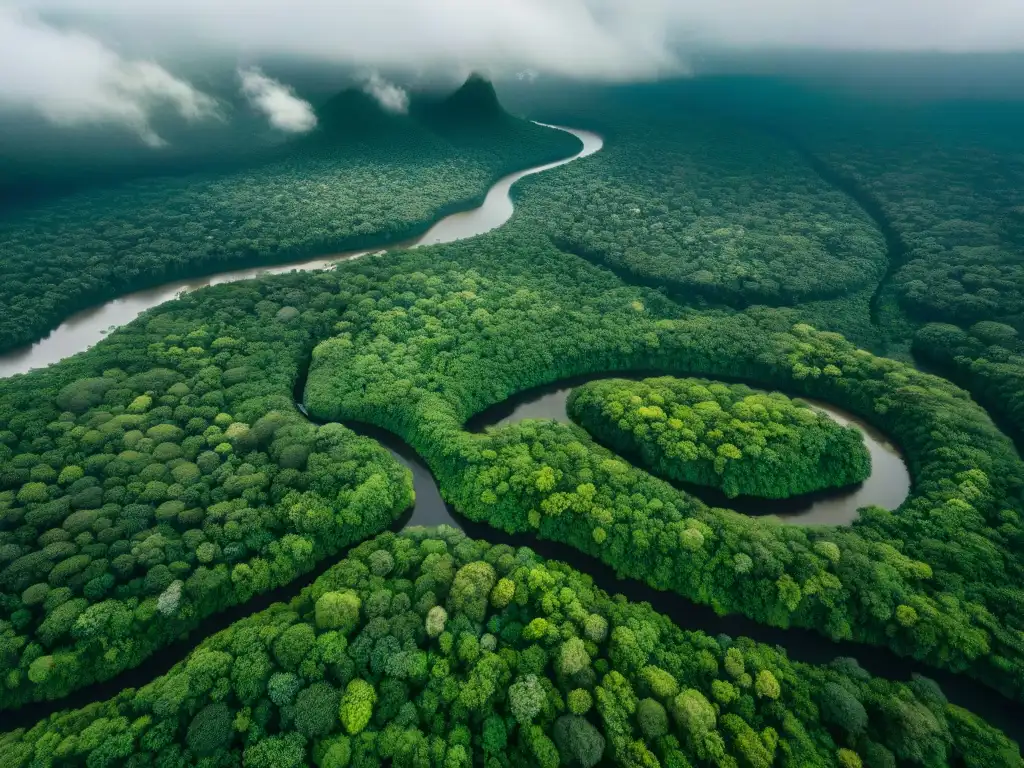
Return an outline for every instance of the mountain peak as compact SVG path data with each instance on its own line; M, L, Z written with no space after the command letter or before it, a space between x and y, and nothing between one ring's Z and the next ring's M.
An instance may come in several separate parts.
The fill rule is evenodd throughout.
M393 125L400 120L396 116L385 111L374 98L359 88L352 87L341 91L316 110L320 129L327 132L358 133L377 130Z
M486 78L478 73L472 73L461 87L444 100L442 108L449 118L478 120L482 118L491 119L505 114L492 83Z

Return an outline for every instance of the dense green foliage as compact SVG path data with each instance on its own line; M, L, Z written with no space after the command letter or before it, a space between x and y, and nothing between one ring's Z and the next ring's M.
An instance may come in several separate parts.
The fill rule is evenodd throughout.
M768 498L784 498L827 488L840 487L860 482L871 473L870 458L858 428L841 426L828 416L782 394L758 392L745 386L704 380L665 377L641 381L607 380L590 383L573 391L568 402L569 415L602 443L625 455L640 457L644 466L663 477L722 489L727 496L747 495Z
M84 192L0 219L0 268L6 277L0 288L0 351L33 341L75 310L132 289L160 283L168 279L291 260L402 240L420 234L447 212L477 204L495 179L507 172L571 155L580 145L574 137L503 116L469 137L431 127L411 118L385 115L367 95L346 93L339 104L327 104L327 110L345 109L336 125L329 110L318 133L294 146L279 159L242 171L142 180L105 190ZM363 133L375 114L385 123Z
M778 626L806 625L833 637L891 646L897 652L973 675L1017 696L1024 690L1024 665L1021 548L1024 543L1020 498L1024 469L1011 444L961 390L942 380L855 348L839 336L792 324L786 311L768 310L732 315L702 313L675 320L656 294L625 288L613 277L530 237L525 216L504 232L437 251L350 265L370 281L364 291L350 277L342 288L352 309L342 314L336 337L316 347L306 402L320 417L367 420L399 433L428 460L446 497L465 515L509 530L532 531L589 552L625 574L705 603ZM460 427L469 415L521 389L576 374L629 368L738 378L831 402L880 425L903 449L914 480L913 493L898 510L868 509L851 529L792 527L711 508L600 450L581 430L542 421L471 436Z
M880 279L885 267L884 243L871 221L850 199L821 180L802 160L799 154L771 137L681 107L652 109L614 101L602 105L602 121L611 121L609 146L587 163L570 165L562 172L533 180L523 197L543 199L545 231L564 248L605 265L630 279L655 287L665 286L687 303L701 298L740 307L752 304L784 305L847 294ZM614 120L603 110L621 109Z
M51 698L133 666L208 615L291 580L343 547L385 529L412 502L409 474L380 447L336 424L315 428L295 413L288 392L297 361L317 320L317 281L306 279L303 292L292 278L272 284L251 282L225 289L216 312L199 297L160 314L149 315L93 352L52 369L8 380L0 386L0 677L0 703L7 706L30 699Z
M998 141L989 141L981 123L968 134L944 129L946 121L926 113L909 127L901 123L898 130L871 124L868 130L861 125L837 141L834 136L817 137L816 147L825 161L839 167L877 201L907 250L893 277L893 286L900 304L918 319L969 323L994 319L1024 328L1024 165L1016 144L1002 147ZM886 125L899 107L891 107L874 118Z
M414 529L400 536L388 534L361 545L289 604L278 604L207 639L167 675L109 701L55 715L32 728L0 736L0 762L8 768L61 764L144 766L235 765L258 768L406 766L594 766L600 763L629 766L820 767L960 764L980 768L1022 765L1015 744L965 711L948 704L935 684L921 677L906 685L873 678L849 658L825 667L795 664L779 651L747 640L684 632L648 607L607 597L583 575L524 550L473 541L448 528L435 533ZM321 605L345 599L353 606L353 621L338 625Z
M769 126L801 149L825 176L872 212L889 240L889 265L875 295L876 321L900 326L902 310L916 321L941 321L968 324L985 320L1005 322L1020 328L1023 321L1021 255L1024 248L1024 169L1019 152L1019 137L1024 127L1024 112L1019 101L966 102L905 98L891 94L867 96L786 82L738 78L733 81L694 86L704 105L753 125ZM886 333L904 335L907 329L885 328Z
M971 391L985 407L1002 419L1017 440L1024 439L1024 345L1013 327L990 321L982 321L965 330L948 324L930 324L923 327L915 336L913 349L916 355Z

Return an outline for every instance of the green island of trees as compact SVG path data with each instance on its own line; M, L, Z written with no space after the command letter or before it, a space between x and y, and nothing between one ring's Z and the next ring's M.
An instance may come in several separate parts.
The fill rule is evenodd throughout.
M494 89L474 78L466 87L488 119L486 129L468 133L447 120L448 110L464 116L468 108L463 98L436 105L424 115L390 115L359 90L345 91L321 108L321 125L312 135L284 148L276 158L246 170L134 181L108 189L83 192L0 218L0 269L6 277L0 286L0 352L34 341L75 311L123 293L175 279L389 244L421 234L445 214L480 204L489 186L505 173L573 155L580 143L574 136L514 119L484 97Z
M662 377L640 381L606 380L592 382L573 390L567 403L570 416L603 444L627 456L641 458L641 464L662 477L721 489L729 498L740 495L780 499L819 490L847 486L864 480L871 472L870 458L858 428L841 426L825 414L780 393L758 392L744 385L703 380Z
M79 710L57 713L34 727L0 736L0 762L7 768L55 764L116 765L368 768L381 765L467 768L472 765L592 768L602 762L627 766L828 767L960 764L969 768L1003 768L1023 764L1014 744L975 716L947 702L938 687L925 677L900 685L870 676L850 658L823 667L790 662L780 650L746 640L682 631L647 605L609 597L578 572L520 549L474 541L452 529L385 534L362 544L293 600L240 621L206 640L164 677Z

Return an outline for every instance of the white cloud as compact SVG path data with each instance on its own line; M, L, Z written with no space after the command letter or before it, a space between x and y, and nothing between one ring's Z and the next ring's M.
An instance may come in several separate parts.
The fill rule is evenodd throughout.
M116 124L129 129L148 145L158 147L165 143L152 126L151 117L157 109L168 108L190 122L218 116L216 101L151 61L125 59L96 39L80 32L58 29L12 9L0 8L0 106L36 112L57 125Z
M408 93L402 88L382 78L379 73L373 72L367 79L363 87L364 91L375 99L383 109L395 113L404 114L408 112L409 102Z
M13 0L147 50L194 57L199 51L237 54L251 61L278 54L343 64L384 72L407 71L430 73L480 70L510 74L530 68L551 74L616 80L676 69L680 65L656 19L639 8L653 0L354 0L235 0L226 3L207 0Z
M783 47L788 46L853 49L977 51L1024 49L1024 2L1017 0L387 0L235 0L226 3L207 0L7 0L60 14L97 32L152 50L194 56L197 51L238 54L257 60L263 55L284 54L387 71L403 70L419 72L483 70L510 75L530 69L546 74L610 80L625 80L685 70L686 60L678 51L693 46Z
M216 106L210 98L154 62L189 61L194 67L210 57L252 61L281 56L353 66L360 69L426 77L482 71L492 75L531 73L611 81L640 79L687 72L687 52L722 46L745 48L807 47L844 50L1024 51L1024 0L330 0L0 0L0 107L31 109L60 124L115 123L126 126L151 145L162 143L150 121L157 108L169 108L190 121L214 114ZM302 129L309 121L285 85L263 83L251 98L281 130ZM370 80L367 90L389 108L401 110L405 101L400 90L381 80Z
M266 115L271 125L278 130L290 133L307 133L317 126L317 118L310 103L296 96L290 87L266 76L258 68L238 69L242 94L247 98L251 106Z
M712 44L742 47L808 47L833 50L970 52L1024 50L1024 3L1019 0L770 0L720 0L714 3L683 2L672 6L668 17L673 26L685 26L692 38Z

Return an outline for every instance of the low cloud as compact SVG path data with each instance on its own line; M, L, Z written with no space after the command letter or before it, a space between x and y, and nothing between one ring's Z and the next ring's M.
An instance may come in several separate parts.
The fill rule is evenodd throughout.
M605 81L634 81L688 73L690 58L708 50L801 48L873 51L1024 51L1024 2L1020 0L632 0L235 0L225 3L208 0L0 0L0 108L31 109L60 124L115 123L128 127L150 145L162 143L150 120L158 109L171 109L190 121L215 115L215 102L174 73L177 62L264 61L283 58L350 66L357 71L382 71L425 82L476 70L495 76L556 76ZM287 87L251 76L251 100L281 131L306 130L310 117ZM373 78L365 86L385 107L399 111L406 105L401 88Z
M400 114L408 113L409 103L409 97L407 92L402 88L382 78L378 73L374 72L368 78L363 87L364 91L375 99L384 110Z
M63 19L67 22L168 57L195 56L201 52L237 55L254 62L278 55L348 65L364 70L433 76L474 70L509 75L530 68L549 74L607 80L622 80L678 70L682 63L669 44L668 32L648 5L661 7L663 0L387 0L237 0L227 3L193 0L8 0Z
M113 124L130 130L149 146L158 147L166 143L152 126L152 116L159 110L170 110L189 122L218 117L218 108L215 100L151 61L125 59L96 39L80 32L56 28L9 8L0 8L0 106L10 109L33 112L58 125Z
M250 60L280 54L389 72L430 73L476 70L509 75L524 71L601 80L629 80L685 72L689 52L716 46L753 48L802 47L843 50L986 51L1024 49L1024 2L1017 0L687 0L343 0L235 0L226 4L204 0L6 0L72 21L99 34L170 55L194 55L201 51L244 55Z
M264 114L275 129L289 133L307 133L317 126L317 118L310 103L296 96L292 88L264 75L259 68L238 69L242 92L253 108Z

